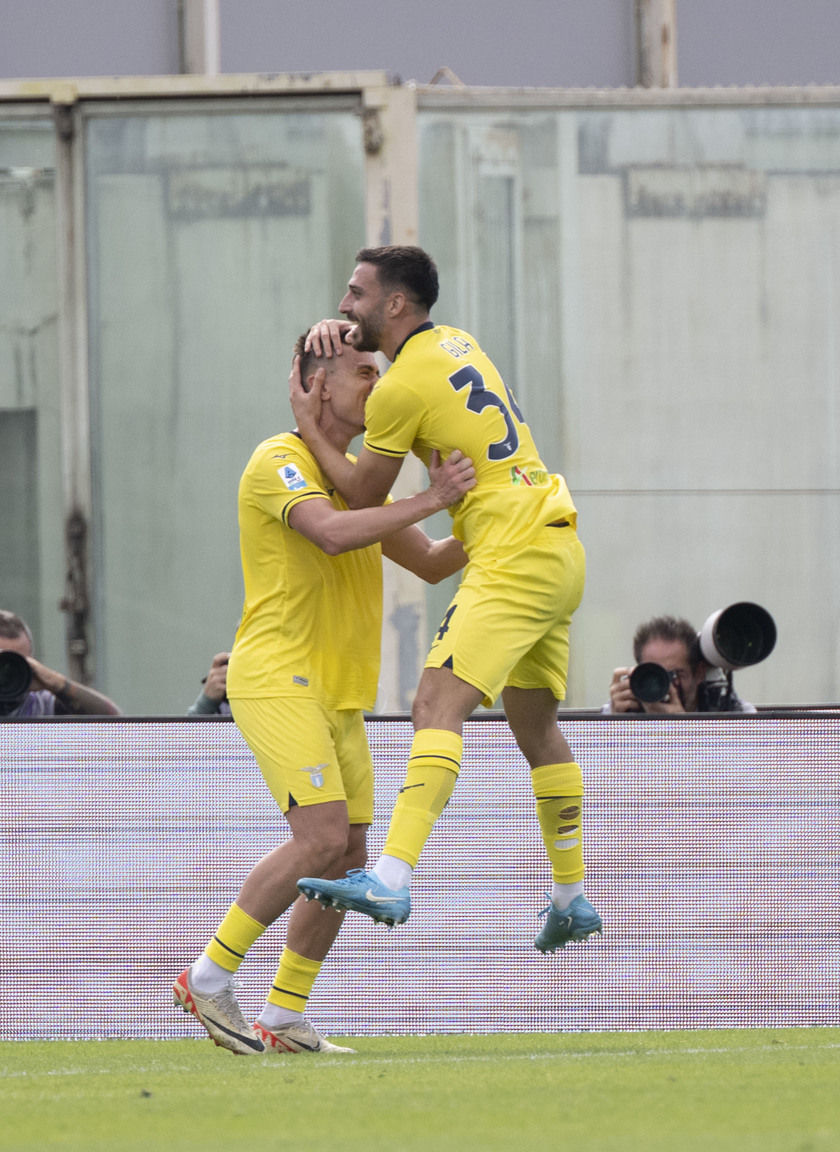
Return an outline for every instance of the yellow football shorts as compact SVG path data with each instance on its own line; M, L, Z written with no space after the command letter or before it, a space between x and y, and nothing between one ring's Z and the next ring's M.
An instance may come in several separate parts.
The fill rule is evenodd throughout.
M559 701L565 698L569 650L569 630L571 619L582 598L585 580L585 552L573 527L544 527L530 545L493 561L491 565L471 562L434 638L425 667L449 667L455 675L483 692L485 706L491 706L506 686L521 688L549 688Z
M254 755L271 793L284 813L293 805L306 806L346 799L350 824L370 824L373 817L373 766L362 712L358 710L327 710L312 698L234 698L230 702L234 720Z

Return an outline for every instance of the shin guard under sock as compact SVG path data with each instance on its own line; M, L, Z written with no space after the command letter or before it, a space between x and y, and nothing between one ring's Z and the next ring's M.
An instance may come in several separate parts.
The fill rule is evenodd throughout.
M461 735L447 730L423 729L415 734L408 763L406 777L393 811L383 854L396 857L415 867L433 826L451 796L460 768L463 743Z
M542 836L551 865L553 881L558 884L573 884L584 878L584 866L581 828L583 787L581 769L575 762L536 767L532 773L532 781Z

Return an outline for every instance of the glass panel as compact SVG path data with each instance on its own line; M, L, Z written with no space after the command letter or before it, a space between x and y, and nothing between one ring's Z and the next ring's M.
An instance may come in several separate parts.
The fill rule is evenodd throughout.
M0 468L2 472L2 499L0 503L0 537L3 560L3 602L25 619L35 634L40 624L40 602L37 594L40 580L40 558L38 546L38 530L39 518L37 472L37 410L30 408L0 409ZM4 642L0 636L0 648Z
M48 120L0 120L0 315L0 572L0 607L23 615L33 632L37 655L53 668L66 668L64 622L59 607L64 582L63 507L61 492L61 436L59 398L54 147L52 123Z
M333 312L364 236L362 128L351 101L336 109L310 101L305 110L298 105L223 110L218 108L89 119L86 132L95 494L99 528L97 564L100 679L111 697L132 713L182 713L193 702L213 653L230 648L242 604L236 501L239 476L259 441L293 424L286 396L293 340L314 320Z
M840 107L568 109L444 109L428 107L419 111L421 242L440 264L442 291L435 317L471 331L506 374L550 467L565 473L578 504L591 575L576 623L568 704L589 707L604 702L613 666L631 662L631 639L639 621L665 612L685 616L699 628L710 612L741 599L755 600L771 610L780 631L776 651L756 679L758 703L835 701L840 691L840 587L836 579L840 557L840 343ZM788 553L792 525L820 545L808 561L809 579L794 582L777 556ZM434 628L452 591L430 592L429 628ZM824 643L804 646L816 627Z

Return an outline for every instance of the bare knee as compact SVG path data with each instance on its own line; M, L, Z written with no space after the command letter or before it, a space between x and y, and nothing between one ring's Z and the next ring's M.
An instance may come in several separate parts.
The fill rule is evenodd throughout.
M348 872L354 869L364 869L367 864L367 845L366 836L369 825L350 825L343 852L324 868L320 875L330 879L343 877Z
M519 747L532 768L551 763L572 762L574 756L558 725L557 702L548 690L530 690L505 688L503 699L508 722Z
M460 732L463 723L482 700L482 692L453 674L448 668L425 668L412 705L412 719L415 730L437 728Z
M348 843L346 834L342 836L339 832L325 831L322 837L308 843L309 855L315 862L315 869L318 875L322 875L337 868L346 856Z
M437 693L434 689L434 685L429 682L428 677L422 676L412 703L411 712L412 721L415 730L432 726L437 711Z
M350 838L350 832L346 817L340 819L319 810L320 805L307 808L289 811L288 817L296 847L305 857L313 874L322 875L327 871L335 869L347 855Z
M511 727L518 746L532 769L546 764L574 762L574 755L555 722L553 726L540 732L522 728L518 730Z
M418 695L414 700L412 704L411 715L413 726L415 731L435 726L435 713L428 699L421 699Z

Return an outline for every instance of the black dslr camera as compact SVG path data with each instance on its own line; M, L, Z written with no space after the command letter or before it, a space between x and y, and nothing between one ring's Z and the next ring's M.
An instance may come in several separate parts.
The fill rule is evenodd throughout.
M16 652L9 650L0 650L0 716L7 715L28 692L32 681L32 671L28 662L23 656Z
M676 672L666 670L663 666L655 662L643 662L635 667L629 676L629 686L635 697L640 702L651 703L668 700L670 685L676 678Z
M732 692L732 671L757 664L769 656L775 645L777 634L772 616L761 606L748 602L739 602L709 616L696 638L691 662L702 660L711 667L720 669L726 674L702 684L698 695L700 710L725 711ZM629 679L630 689L639 702L652 703L667 700L671 683L677 675L652 661L636 665Z

